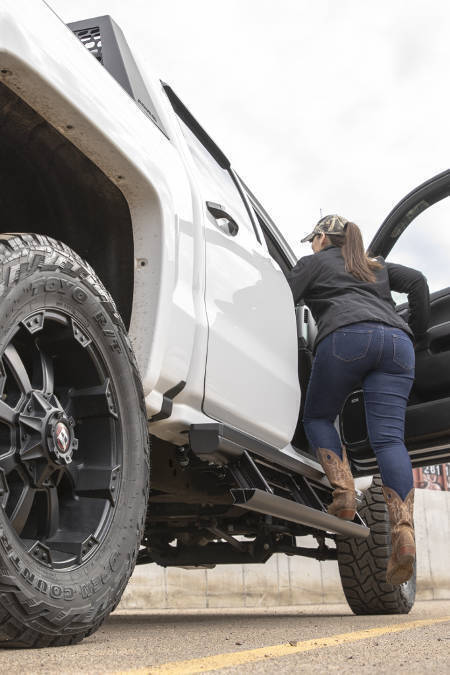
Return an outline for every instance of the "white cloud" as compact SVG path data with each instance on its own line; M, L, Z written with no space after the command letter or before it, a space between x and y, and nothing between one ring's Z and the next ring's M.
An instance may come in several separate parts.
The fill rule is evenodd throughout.
M130 0L126 2L99 0L50 0L50 4L65 22L110 13L124 31L131 48L139 54L140 60L173 86L182 99L221 146L299 253L304 249L296 243L318 218L320 213L339 212L361 225L367 243L394 204L415 186L449 166L447 70L450 59L450 9L446 0L381 0L363 3L358 0L296 0L262 1L229 0L226 4L207 0ZM436 216L444 228L445 216L440 211ZM432 256L432 248L422 248L422 255Z

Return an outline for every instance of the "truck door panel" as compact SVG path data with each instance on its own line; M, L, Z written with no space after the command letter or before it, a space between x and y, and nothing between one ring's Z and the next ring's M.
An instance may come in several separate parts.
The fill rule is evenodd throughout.
M204 410L208 414L257 437L270 438L272 443L281 446L289 442L295 424L299 401L296 373L296 347L295 317L292 296L283 275L263 249L255 250L258 244L239 234L231 241L222 242L225 234L216 230L207 218L205 231L206 243L206 304L209 328L208 353L206 368Z
M317 327L310 311L305 305L298 305L296 309L298 348L298 378L301 395L301 401L295 430L291 442L293 448L309 453L309 446L303 426L303 413L307 388L312 368L313 356L313 347L317 333ZM289 273L297 259L290 247L254 195L248 193L271 257L276 261L285 276Z
M271 257L264 243L260 241L259 230L241 191L239 181L232 171L222 168L185 122L181 121L181 126L196 166L204 205L205 271L205 302L208 321L208 341L203 410L209 416L280 448L290 442L297 420L299 405L299 386L297 376L297 340L295 315L292 294L281 269Z

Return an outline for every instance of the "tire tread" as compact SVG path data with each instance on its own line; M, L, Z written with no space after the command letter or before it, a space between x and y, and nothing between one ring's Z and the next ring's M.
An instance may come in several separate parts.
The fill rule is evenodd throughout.
M387 510L382 489L381 477L375 476L371 487L365 492L362 506L359 511L361 516L372 532L366 540L339 536L337 540L338 561L342 587L348 603L353 612L358 615L393 614L406 614L412 609L415 597L415 576L408 582L399 586L393 586L385 581L387 563L391 550L390 529Z
M136 525L136 542L134 548L130 551L126 570L115 590L107 599L101 602L97 612L88 612L85 616L67 611L65 615L58 606L46 602L39 611L37 603L32 604L18 586L0 587L0 648L36 648L73 645L94 633L118 604L136 564L137 555L144 531L145 510ZM140 402L139 415L149 479L150 453L150 444L143 390L136 360L123 322L117 311L114 301L90 265L68 246L45 235L23 233L19 234L0 234L0 264L11 263L24 258L17 268L16 278L5 284L4 280L0 281L0 297L4 296L11 285L34 271L30 256L30 252L41 253L48 258L55 252L55 269L65 269L58 261L61 256L67 267L75 262L84 281L99 298L103 307L117 327L122 343L126 348ZM37 630L34 623L40 612L42 626L44 613L48 633L43 635L42 630ZM147 480L144 490L145 505L148 501L149 480Z

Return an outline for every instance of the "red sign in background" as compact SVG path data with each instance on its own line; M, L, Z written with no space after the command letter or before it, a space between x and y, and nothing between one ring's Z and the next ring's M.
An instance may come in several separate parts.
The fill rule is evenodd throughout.
M450 491L450 463L413 469L414 479L414 486L417 488Z

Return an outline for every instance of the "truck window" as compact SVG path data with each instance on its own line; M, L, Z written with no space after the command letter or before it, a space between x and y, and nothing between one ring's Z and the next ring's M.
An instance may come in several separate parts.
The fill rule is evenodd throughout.
M233 219L241 226L245 226L252 237L256 238L254 228L245 204L231 175L226 169L221 168L212 156L180 117L179 119L180 125L198 169L205 200L216 202L222 205Z
M285 277L292 268L291 264L286 256L282 251L274 236L264 221L257 212L255 212L266 242L267 247L270 255L278 264L285 275Z
M277 236L282 239L286 247L288 246L274 225L270 225L266 221L256 205L253 197L246 187L247 191L247 195L250 201L250 207L260 227L266 243L269 254L278 264L285 276L290 272L293 266L293 262L289 259L289 255L284 251L280 241L277 241ZM276 236L274 232L274 228L278 235Z
M431 292L437 291L450 286L448 267L448 244L450 240L448 233L448 223L450 207L450 198L445 198L428 208L417 216L408 226L399 237L388 257L388 261L411 267L421 271L427 279ZM397 303L406 302L406 294L397 294L393 297Z

